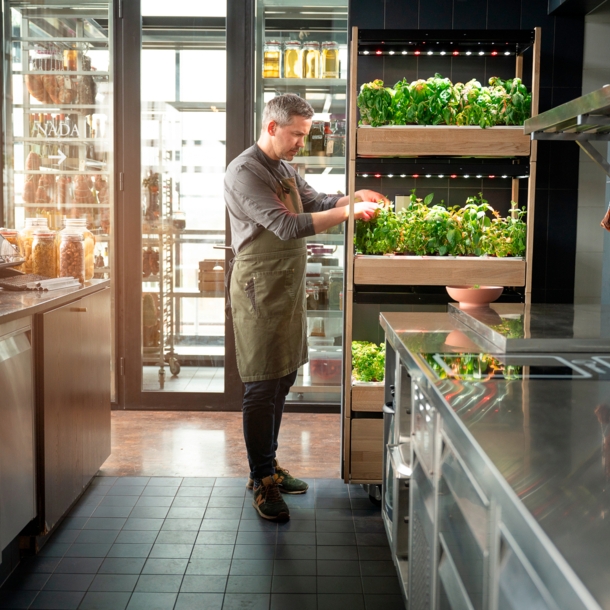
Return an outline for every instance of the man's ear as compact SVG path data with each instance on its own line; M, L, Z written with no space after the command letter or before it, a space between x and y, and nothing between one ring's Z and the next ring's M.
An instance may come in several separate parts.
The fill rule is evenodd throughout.
M271 136L275 136L276 128L277 128L277 124L274 120L269 121L269 122L267 126L267 133Z

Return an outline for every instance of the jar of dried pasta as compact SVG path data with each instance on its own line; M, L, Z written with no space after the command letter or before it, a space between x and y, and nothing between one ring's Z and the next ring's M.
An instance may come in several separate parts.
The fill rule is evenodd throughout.
M54 279L57 275L57 263L55 241L56 232L46 229L37 229L34 233L32 245L32 273Z

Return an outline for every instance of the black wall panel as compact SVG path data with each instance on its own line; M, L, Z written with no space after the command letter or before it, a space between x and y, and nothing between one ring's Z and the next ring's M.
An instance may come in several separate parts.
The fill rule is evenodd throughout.
M584 20L582 16L548 16L548 0L350 0L350 25L362 28L449 29L530 29L538 26L542 28L540 110L544 111L581 95L584 33ZM540 142L538 149L537 195L536 199L533 298L535 302L572 302L574 286L579 148L573 143ZM399 57L365 58L361 56L359 62L358 86L375 78L382 78L390 87L405 76L408 80L427 78L437 71L457 82L476 78L484 82L492 75L507 77L514 75L513 58L455 59L437 57L406 61ZM450 204L463 203L467 194L475 194L482 190L485 197L502 212L509 208L510 188L503 188L501 181L401 179L358 179L359 188L376 188L391 197L397 194L406 194L416 186L418 197L434 191L436 203L441 199ZM531 87L531 53L524 58L524 81ZM526 181L521 181L520 203L526 202Z

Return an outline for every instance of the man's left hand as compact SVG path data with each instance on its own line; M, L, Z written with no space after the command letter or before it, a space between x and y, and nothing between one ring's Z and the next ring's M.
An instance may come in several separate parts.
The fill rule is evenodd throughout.
M375 202L383 204L386 208L390 205L390 201L383 195L377 192L368 189L364 189L355 192L355 197L361 201L366 201Z

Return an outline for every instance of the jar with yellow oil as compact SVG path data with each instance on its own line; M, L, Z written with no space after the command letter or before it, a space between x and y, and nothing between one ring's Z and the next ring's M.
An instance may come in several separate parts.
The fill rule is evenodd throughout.
M33 273L33 266L32 257L34 233L37 229L44 229L48 230L47 219L45 218L25 218L25 227L19 231L19 237L21 244L21 254L25 261L21 266L20 270L28 274Z
M285 43L284 58L284 78L302 78L302 54L301 43L298 41L288 41Z
M321 63L321 78L332 78L334 79L339 78L339 49L337 43L330 41L322 42Z
M263 57L263 78L280 78L281 45L279 41L272 40L266 42L264 46Z
M320 78L320 42L310 41L303 44L303 50L302 54L303 58L303 68L302 72L303 78Z

